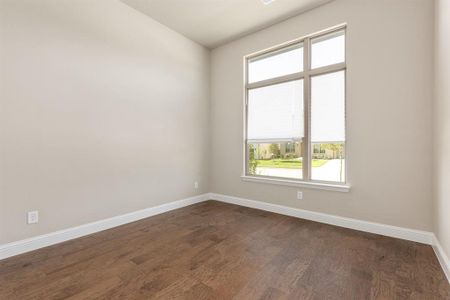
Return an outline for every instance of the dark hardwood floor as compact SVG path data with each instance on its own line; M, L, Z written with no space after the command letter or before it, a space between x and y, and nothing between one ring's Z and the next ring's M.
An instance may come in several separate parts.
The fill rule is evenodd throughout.
M341 228L213 201L208 201L88 236L0 261L0 299L356 299L450 299L450 287L430 246Z

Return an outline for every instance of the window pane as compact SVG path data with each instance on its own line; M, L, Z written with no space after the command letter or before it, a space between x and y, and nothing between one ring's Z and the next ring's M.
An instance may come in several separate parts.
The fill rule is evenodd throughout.
M345 147L343 143L312 143L312 163L311 174L313 180L327 181L338 182L345 182Z
M345 31L339 31L327 35L312 39L311 53L312 57L311 62L312 69L316 68L334 64L344 62L345 60Z
M259 142L268 141L288 141L299 140L304 137L303 92L303 80L296 80L294 81L248 90L248 105L247 138L250 142L255 141Z
M250 175L255 175L279 177L298 179L302 179L303 177L302 167L303 145L301 141L296 142L274 143L258 143L248 144L248 165L247 170Z
M333 181L344 182L345 180L344 146L345 140L345 71L338 72L312 77L311 82L311 128L312 158L313 158L311 175L313 180ZM321 162L316 161L316 168L314 160L324 160Z
M294 46L260 57L249 60L248 67L248 82L251 83L268 79L291 74L303 71L303 44L299 44Z

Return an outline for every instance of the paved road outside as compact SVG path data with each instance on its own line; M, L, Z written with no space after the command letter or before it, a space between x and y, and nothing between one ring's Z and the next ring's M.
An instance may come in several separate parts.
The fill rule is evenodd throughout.
M341 182L340 174L341 164L341 160L337 159L332 159L334 160L330 160L320 167L312 168L312 180L334 181ZM275 168L257 167L255 172L259 175L292 178L297 179L302 179L302 169L291 169ZM345 174L345 160L342 161L343 174Z

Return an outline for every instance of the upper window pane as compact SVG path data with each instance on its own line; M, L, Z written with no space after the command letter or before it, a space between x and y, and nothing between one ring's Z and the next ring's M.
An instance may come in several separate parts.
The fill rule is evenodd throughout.
M343 62L345 61L345 31L338 31L311 40L311 52L312 57L311 61L311 65L313 69L330 65Z
M303 44L299 44L277 51L249 60L248 67L248 82L251 83L281 76L295 73L303 71Z

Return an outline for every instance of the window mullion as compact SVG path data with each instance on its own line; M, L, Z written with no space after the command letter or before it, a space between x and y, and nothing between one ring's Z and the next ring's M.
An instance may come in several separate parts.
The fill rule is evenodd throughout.
M303 176L303 180L309 181L311 177L311 163L310 156L311 158L310 131L310 65L311 61L310 56L311 51L310 40L309 38L306 38L304 42L304 80L304 129L303 155L302 160Z
M304 72L297 72L299 73L295 73L281 76L260 81L251 83L247 83L246 86L247 89L252 89L264 87L269 86L296 80L302 80L304 76Z

